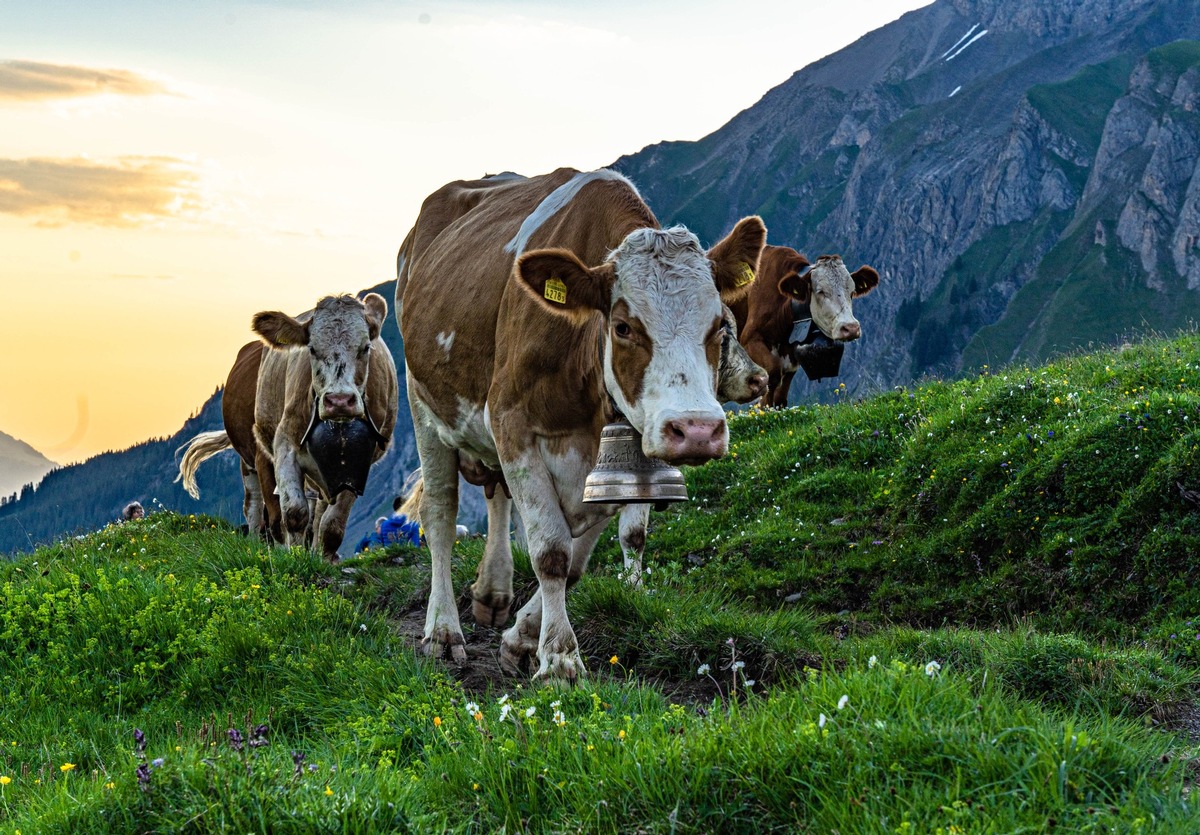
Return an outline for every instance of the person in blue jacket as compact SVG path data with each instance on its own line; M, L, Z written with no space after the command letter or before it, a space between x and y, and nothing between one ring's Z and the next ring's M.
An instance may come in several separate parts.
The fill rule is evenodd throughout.
M393 504L394 513L390 516L378 518L373 531L367 533L356 546L355 553L374 547L381 547L391 544L409 544L415 546L420 545L421 527L417 520L409 518L402 510L405 500L405 496L397 496Z

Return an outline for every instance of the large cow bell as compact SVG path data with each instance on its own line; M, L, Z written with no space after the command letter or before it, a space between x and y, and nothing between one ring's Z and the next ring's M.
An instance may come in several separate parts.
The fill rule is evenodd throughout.
M810 319L795 321L790 339L793 356L800 365L809 380L818 381L825 378L838 376L842 357L844 352L844 344L831 339Z
M383 439L367 412L364 417L347 420L319 420L315 403L312 418L301 443L313 460L318 470L316 479L324 494L332 501L344 490L352 490L358 497L363 494L376 448Z
M668 503L688 500L684 476L679 469L662 460L649 458L642 452L641 437L628 421L623 418L605 426L602 432L596 465L586 480L583 493L584 503L653 503L661 511Z

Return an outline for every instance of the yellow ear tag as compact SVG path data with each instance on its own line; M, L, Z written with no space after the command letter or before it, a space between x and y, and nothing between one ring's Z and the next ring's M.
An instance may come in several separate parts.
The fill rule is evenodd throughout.
M561 304L565 304L567 299L567 289L565 284L557 278L552 277L544 284L544 297L548 300Z
M748 264L743 261L739 272L735 280L735 286L740 287L744 286L754 281L755 275L753 268Z

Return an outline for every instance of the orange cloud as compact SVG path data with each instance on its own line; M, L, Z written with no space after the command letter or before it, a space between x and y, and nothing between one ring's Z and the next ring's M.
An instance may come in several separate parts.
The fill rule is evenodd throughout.
M173 157L128 157L109 164L83 159L0 159L0 213L33 218L39 225L60 226L73 222L120 227L137 226L158 219L181 216L199 208L196 171L190 163Z
M82 67L15 60L0 61L0 102L24 102L66 98L75 98L106 94L137 96L161 94L169 92L161 84L127 70L99 70Z

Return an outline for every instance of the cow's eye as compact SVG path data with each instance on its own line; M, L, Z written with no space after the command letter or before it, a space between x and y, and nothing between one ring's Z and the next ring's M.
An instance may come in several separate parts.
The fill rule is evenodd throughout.
M630 338L632 335L632 329L628 323L624 322L617 322L613 327L614 332L619 338L626 339Z

